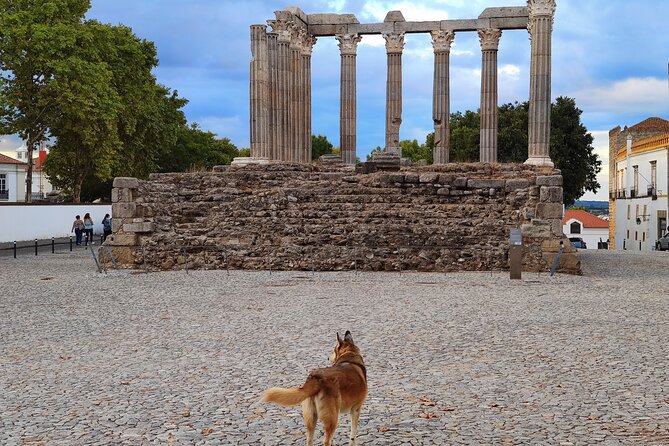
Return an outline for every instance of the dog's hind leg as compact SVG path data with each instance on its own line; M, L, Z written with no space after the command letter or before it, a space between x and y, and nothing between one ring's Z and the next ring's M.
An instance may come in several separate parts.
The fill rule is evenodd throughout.
M302 410L303 416L306 426L306 440L307 446L313 446L313 437L318 418L316 406L313 398L308 398L302 402Z
M333 437L338 424L339 412L339 406L332 398L324 399L318 397L316 401L318 416L322 423L324 428L324 446L331 446Z
M354 407L351 411L351 429L349 446L356 446L356 440L359 422L359 419L361 411L361 407Z

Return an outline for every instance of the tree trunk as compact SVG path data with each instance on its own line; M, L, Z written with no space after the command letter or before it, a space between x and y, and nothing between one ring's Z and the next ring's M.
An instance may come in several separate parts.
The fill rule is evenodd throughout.
M82 179L76 178L74 181L72 192L73 196L73 203L77 204L81 203L81 191L83 180L83 176Z
M29 135L27 143L27 159L28 166L27 171L26 182L25 203L32 203L32 182L33 166L33 162L34 142L33 135Z

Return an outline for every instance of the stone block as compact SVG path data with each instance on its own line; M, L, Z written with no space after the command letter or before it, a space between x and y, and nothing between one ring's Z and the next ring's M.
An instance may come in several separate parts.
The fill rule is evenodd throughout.
M510 180L506 180L505 189L508 193L509 192L521 189L525 189L529 187L529 180L525 179L508 179Z
M111 197L112 199L112 203L121 202L133 202L133 194L132 189L122 188L113 188Z
M131 218L135 216L137 205L133 203L122 202L112 203L112 219L119 218Z
M113 187L118 188L137 189L139 186L139 182L137 178L129 177L115 177L113 183Z
M535 208L529 207L524 207L522 213L523 211L523 216L525 220L530 220L534 218L535 218Z
M537 220L533 220L532 223L525 224L521 225L521 231L523 238L551 238L551 227L549 223L544 221Z
M375 163L373 162L361 162L356 165L355 169L356 173L363 174L368 174L372 173L377 172L377 167Z
M142 233L153 232L155 228L155 224L152 222L138 222L134 223L127 223L123 224L123 231L130 233Z
M113 234L107 237L105 244L112 246L138 246L138 239L137 235L133 233L134 234Z
M560 175L552 175L550 176L537 176L536 181L537 186L563 186L563 177Z
M562 207L563 209L562 203L538 203L536 210L536 217L542 219L561 219L563 215Z
M439 174L439 178L438 180L439 184L446 184L451 185L454 181L455 180L455 176L450 174Z
M563 191L562 187L541 186L540 193L540 202L560 203L564 202L563 201Z
M408 173L404 175L404 182L407 183L419 183L420 176L416 173Z
M124 222L123 223L123 219L119 218L112 218L112 232L115 233L116 233L121 230Z
M354 14L346 14L324 13L318 14L307 14L307 21L308 25L340 24L355 24L359 23L358 19L356 18Z
M505 184L505 180L491 179L469 179L467 182L467 187L471 189L488 189L492 188L496 189L500 189L504 188Z
M452 182L452 186L458 188L464 188L467 186L468 182L468 178L464 177L457 177L459 178L455 178Z
M441 195L446 196L450 195L450 190L448 187L445 187L437 189L437 195ZM462 191L457 191L460 192Z
M437 183L439 179L439 174L435 173L424 173L419 175L419 182L422 183Z
M485 9L479 16L479 18L512 18L523 17L527 19L529 14L527 7L521 6L513 7L490 7Z

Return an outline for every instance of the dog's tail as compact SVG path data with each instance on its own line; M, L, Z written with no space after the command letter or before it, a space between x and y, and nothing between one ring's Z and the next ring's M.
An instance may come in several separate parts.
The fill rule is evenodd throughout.
M261 397L261 402L272 402L284 406L294 406L299 404L303 401L317 394L320 390L320 385L319 381L316 377L310 376L302 387L296 388L280 388L276 387L266 390Z

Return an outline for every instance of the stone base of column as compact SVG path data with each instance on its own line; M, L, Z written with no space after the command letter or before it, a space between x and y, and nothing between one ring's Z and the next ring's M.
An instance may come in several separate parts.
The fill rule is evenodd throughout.
M401 147L386 147L384 152L388 155L399 156L401 157Z
M235 157L231 163L232 166L241 166L241 167L254 164L269 164L270 162L269 158L263 157Z
M554 167L554 164L550 158L551 157L531 157L526 160L524 164L529 165L539 166Z

